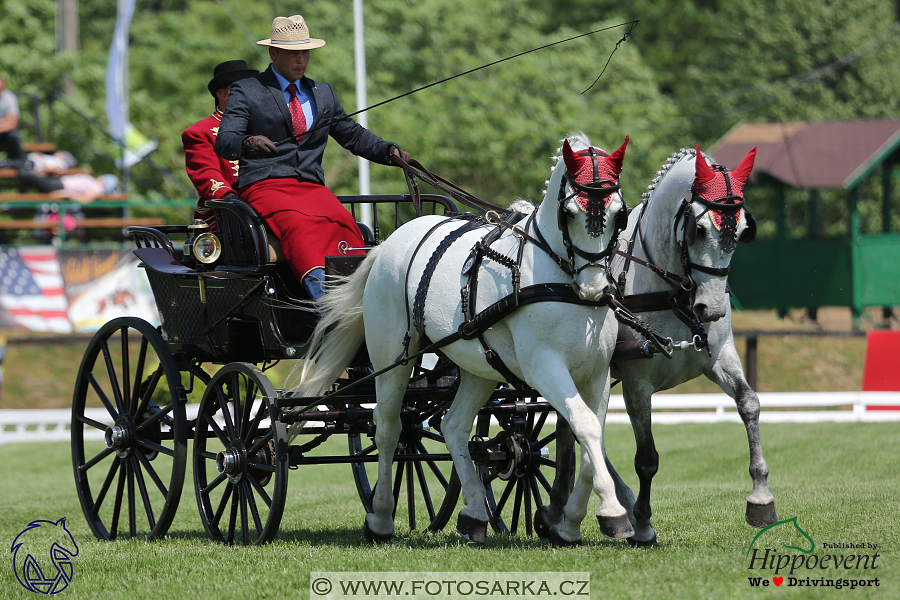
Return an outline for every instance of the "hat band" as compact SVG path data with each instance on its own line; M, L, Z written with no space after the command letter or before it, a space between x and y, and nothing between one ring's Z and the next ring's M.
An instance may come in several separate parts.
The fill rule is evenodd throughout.
M274 39L270 39L272 43L276 43L288 45L299 44L306 44L310 43L311 40L307 39L308 40L292 41L283 41Z

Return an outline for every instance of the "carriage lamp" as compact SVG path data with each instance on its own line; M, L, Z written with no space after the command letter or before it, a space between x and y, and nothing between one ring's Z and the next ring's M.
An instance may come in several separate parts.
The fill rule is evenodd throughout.
M205 264L210 264L216 261L220 257L222 249L221 243L217 236L209 231L196 237L193 246L193 252L196 259Z
M188 236L183 245L183 254L185 258L194 256L192 251L197 238L208 229L209 225L200 219L195 219L188 227Z

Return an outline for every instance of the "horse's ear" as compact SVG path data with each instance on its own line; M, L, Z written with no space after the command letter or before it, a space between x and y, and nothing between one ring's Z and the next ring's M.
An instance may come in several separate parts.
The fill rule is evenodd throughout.
M700 184L711 181L715 178L715 174L711 167L706 162L700 150L698 144L696 147L695 176L695 183L700 183Z
M584 162L589 159L583 157L577 156L572 149L569 143L568 139L565 139L563 146L563 156L567 170L570 175L574 175L579 172Z
M624 156L627 145L629 141L629 136L626 135L626 138L621 146L607 158L608 163L614 168L616 175L621 174Z
M744 158L736 169L732 171L731 175L736 179L740 180L744 184L751 173L754 163L757 150L755 146Z

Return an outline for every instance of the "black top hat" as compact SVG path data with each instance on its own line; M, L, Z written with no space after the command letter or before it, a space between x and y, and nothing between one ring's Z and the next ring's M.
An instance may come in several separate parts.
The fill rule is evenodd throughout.
M208 83L208 88L213 97L216 97L216 90L227 86L237 81L257 75L259 71L255 69L251 69L244 60L231 60L218 64L214 70L214 78Z

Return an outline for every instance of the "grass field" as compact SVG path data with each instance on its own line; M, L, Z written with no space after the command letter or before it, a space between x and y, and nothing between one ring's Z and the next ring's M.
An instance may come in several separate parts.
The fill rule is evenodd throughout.
M583 527L585 545L572 549L553 549L537 538L489 536L486 550L461 544L450 527L442 533L424 534L399 527L393 543L376 547L364 544L360 528L364 514L347 466L304 467L291 473L287 508L276 542L260 547L224 547L207 540L199 520L189 473L176 519L166 539L151 543L141 540L95 541L87 527L75 493L68 444L28 444L0 446L0 484L3 490L0 517L0 541L7 545L33 520L66 518L80 551L74 562L74 581L59 596L77 598L308 598L310 571L391 571L459 572L496 571L508 572L589 571L592 598L676 598L815 597L900 598L900 518L898 453L900 434L897 424L807 424L763 424L762 436L780 520L794 518L817 544L816 554L853 554L853 550L822 550L822 543L865 543L878 545L878 568L864 573L834 569L811 574L817 577L878 577L880 586L849 590L749 586L748 576L763 575L770 579L773 571L748 570L747 550L758 531L743 523L744 499L750 488L746 437L740 424L657 426L656 431L661 469L654 482L654 522L661 543L653 549L636 549L601 537L592 514L598 502L595 498ZM630 469L634 446L629 427L609 425L606 445L611 459L631 486L637 482ZM0 598L34 597L15 580L9 554L0 573ZM345 441L337 438L331 450L342 453Z

